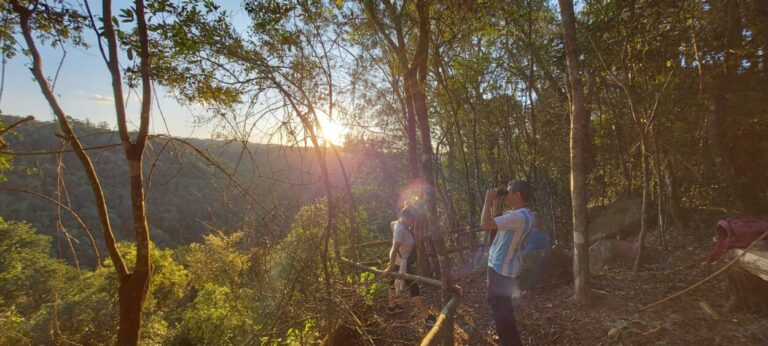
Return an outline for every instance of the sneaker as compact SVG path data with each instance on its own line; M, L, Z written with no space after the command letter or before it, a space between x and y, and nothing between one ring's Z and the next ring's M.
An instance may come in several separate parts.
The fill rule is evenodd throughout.
M404 310L401 306L397 305L393 306L388 306L386 309L387 314L396 314L404 311Z
M434 315L430 315L424 319L424 326L427 328L432 328L436 323L436 318Z

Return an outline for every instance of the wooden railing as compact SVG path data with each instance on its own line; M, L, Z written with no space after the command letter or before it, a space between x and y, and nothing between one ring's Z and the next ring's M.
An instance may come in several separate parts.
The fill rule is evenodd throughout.
M426 254L440 263L441 280L423 276L396 272L388 273L391 277L406 279L440 288L442 292L443 306L435 324L421 341L421 345L453 345L454 315L460 300L461 289L453 284L455 280L479 273L484 270L484 266L458 276L452 275L449 255L469 250L471 255L472 251L484 247L481 242L476 243L474 234L484 231L481 229L456 229L446 232L438 232L428 236L424 240L430 239L434 244L435 253ZM359 263L343 257L340 260L351 267L378 275L383 276L385 272L368 265L382 263L387 259ZM457 247L452 249L445 249L443 241L445 236L471 235L469 245ZM351 250L358 254L360 250L379 247L391 244L392 240L380 240L349 247L342 253L346 254Z
M453 339L453 335L440 335L443 334L448 334L444 332L447 330L446 325L453 324L453 316L458 306L459 297L455 294L443 308L434 325L420 343L420 346L435 345L441 340L446 341L450 338L450 341L446 342L452 344Z

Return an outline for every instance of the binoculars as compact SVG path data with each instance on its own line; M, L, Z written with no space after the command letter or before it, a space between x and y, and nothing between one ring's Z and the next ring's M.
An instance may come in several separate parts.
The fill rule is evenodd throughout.
M498 198L502 198L507 196L508 195L508 191L505 186L504 188L501 188L497 189L496 196Z

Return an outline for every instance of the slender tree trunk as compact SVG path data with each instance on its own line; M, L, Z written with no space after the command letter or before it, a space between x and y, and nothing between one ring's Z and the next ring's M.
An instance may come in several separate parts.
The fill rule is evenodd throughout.
M405 130L408 142L409 165L412 179L419 178L419 173L418 142L417 138L418 112L416 108L416 92L418 91L417 72L409 68L407 60L407 55L404 35L400 15L394 17L396 34L398 44L395 48L403 78L404 92L406 108Z
M108 215L108 210L103 190L93 164L75 133L64 112L46 81L42 68L42 60L33 38L29 21L32 13L16 1L11 1L12 8L19 13L19 20L22 33L32 58L32 64L31 71L43 94L52 109L67 142L73 149L84 169L93 193L106 247L118 273L118 277L121 278L128 274L123 260L118 251Z
M734 170L728 154L728 142L724 140L726 133L724 127L728 111L728 97L732 81L738 67L738 59L733 50L737 48L740 43L741 35L741 22L739 16L738 0L726 0L725 34L723 48L724 59L723 63L715 73L711 91L712 102L707 117L707 130L710 152L715 164L720 180L719 185L721 193L733 199L735 206L740 207L737 184Z
M419 178L418 139L417 141L416 123L416 116L413 104L413 95L412 86L408 85L408 81L405 82L404 89L406 108L405 130L408 143L408 151L410 174L412 179Z
M658 129L654 126L651 133L654 145L654 160L656 163L654 166L654 175L657 204L657 212L658 230L662 247L667 250L666 238L667 224L664 210L667 206L668 202L664 192L663 178L662 176L663 156L664 154L662 149L661 136Z
M687 222L681 205L681 201L679 195L679 189L676 182L675 175L675 159L673 155L669 155L668 161L664 166L663 170L665 183L668 196L668 202L667 204L671 214L675 222L677 231L681 231L685 230L687 226Z
M529 66L528 80L526 84L526 92L528 100L530 115L530 122L532 138L531 143L531 157L532 161L531 165L532 169L532 180L537 181L538 169L537 163L539 159L539 156L537 148L538 144L538 133L536 113L533 94L533 90L536 84L535 75L535 65L536 61L534 52L533 37L532 1L528 0L527 5L528 12L527 15L527 32L529 47L528 68Z
M429 42L429 33L430 27L428 15L428 7L427 0L418 0L416 4L419 18L419 31L416 49L413 61L406 77L412 87L413 103L417 122L421 136L421 143L422 155L421 159L422 173L422 177L430 186L434 186L434 177L433 158L434 154L432 146L428 112L425 92ZM436 200L433 192L429 200L429 208L432 218L437 216Z
M139 129L135 141L131 140L127 127L127 122L122 90L122 78L120 72L116 35L111 21L104 20L104 35L107 40L109 59L107 63L111 74L119 134L121 139L129 169L132 217L136 243L136 259L133 273L122 279L117 293L121 312L117 344L122 345L137 345L140 339L143 306L148 292L152 271L149 250L149 229L147 221L142 165L144 151L148 137L151 100L151 64L144 1L136 0L134 6L137 22L137 31L139 35L141 80L142 94ZM103 18L112 18L111 1L105 0L103 4Z
M607 83L603 82L606 100L611 111L614 115L614 131L613 131L615 143L616 158L618 159L617 163L620 165L623 179L625 183L624 188L624 194L628 197L632 196L633 188L630 161L624 157L624 144L622 140L625 137L623 129L623 124L619 116L622 112L618 108L610 92L606 86Z
M474 105L473 101L468 88L465 87L463 91L471 116L472 127L471 136L474 169L476 186L482 186L484 181L480 163L479 154L480 141L478 141L478 124L479 120L477 116L479 112ZM474 196L473 205L475 200L479 201L483 198L479 195L482 189L476 189ZM475 95L479 95L480 93L476 91Z
M334 241L335 253L338 257L339 253L336 240L336 235L333 226L333 221L335 217L335 206L329 172L327 162L326 145L319 142L315 126L318 122L317 114L313 105L309 100L308 96L301 89L300 93L303 100L302 104L306 104L307 110L303 112L296 100L294 95L287 90L274 76L270 76L269 78L273 85L283 96L288 102L298 117L308 134L319 164L326 197L327 211L327 218L325 228L323 235L323 245L322 262L325 291L326 297L331 297L333 281L333 273L330 267L329 250L330 242ZM332 315L333 306L326 303L325 330L327 336L335 326L335 320Z
M589 268L589 237L587 219L587 190L586 163L585 152L588 138L586 138L587 113L581 76L580 77L578 59L579 49L576 37L575 17L572 0L558 0L560 8L566 53L567 68L570 84L572 104L571 109L571 134L570 138L571 164L571 193L573 209L574 265L575 291L574 297L577 303L583 304L590 303L589 295L591 283Z
M31 34L30 19L33 12L15 1L12 2L13 9L19 13L22 32L33 59L32 72L48 102L52 107L66 138L84 167L95 197L106 245L117 272L120 285L118 291L120 318L117 343L121 345L135 345L139 343L141 326L141 315L151 276L151 264L149 260L149 237L144 200L141 160L147 138L151 99L149 50L143 0L136 0L135 7L140 44L142 94L141 121L136 141L132 143L128 134L124 107L122 101L122 82L119 71L117 45L114 31L111 21L105 21L104 35L108 41L109 57L107 62L113 81L113 92L121 97L116 98L116 107L121 139L129 166L131 196L137 255L133 273L129 273L116 245L109 220L105 198L97 175L90 159L78 139L63 110L58 103L42 72L42 62ZM111 1L104 1L104 18L111 18Z
M644 134L641 132L640 145L641 164L642 174L642 202L641 211L640 230L637 242L637 250L633 267L633 271L637 271L639 269L640 261L644 246L644 241L647 225L648 187L648 162L646 150L646 140Z
M476 193L472 191L472 186L469 169L465 141L461 130L462 126L459 115L459 108L454 101L454 99L458 100L445 79L445 74L442 67L442 59L439 55L439 50L435 49L435 75L438 84L443 86L449 98L448 102L451 106L452 116L454 122L453 127L455 128L456 144L451 145L451 151L454 156L457 151L460 156L463 170L465 196L467 200L469 210L468 215L467 225L477 224L478 219L478 210Z

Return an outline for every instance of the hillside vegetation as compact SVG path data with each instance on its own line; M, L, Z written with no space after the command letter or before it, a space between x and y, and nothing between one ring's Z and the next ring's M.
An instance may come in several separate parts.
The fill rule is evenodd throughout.
M558 255L552 282L517 302L522 336L530 344L765 344L764 314L716 298L739 295L720 276L681 299L641 312L638 308L689 286L711 269L700 264L709 249L715 220L736 217L768 219L768 0L617 0L433 1L244 0L236 5L212 0L142 0L96 3L77 0L4 0L0 2L0 55L25 69L2 75L0 94L21 78L31 78L53 115L52 122L3 115L0 124L0 344L349 344L414 344L428 334L412 310L391 317L383 314L388 281L374 266L385 268L392 235L390 223L404 206L412 206L420 275L440 280L444 291L423 288L433 314L450 301L459 301L454 332L440 335L443 343L495 344L482 278L470 277L453 287L455 276L486 269L485 247L477 246L488 233L461 232L482 225L493 228L490 211L495 188L506 187L509 180L527 180L535 191L528 205L552 241L542 247ZM79 118L74 95L82 82L61 70L84 68L66 52L91 54L104 62L85 69L104 84L92 87L110 103L109 125L88 123ZM211 140L178 138L151 132L167 116L212 126ZM195 114L163 114L160 103L176 102ZM260 135L280 138L277 144L248 143Z

